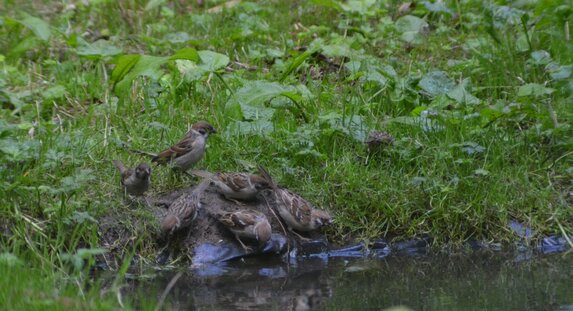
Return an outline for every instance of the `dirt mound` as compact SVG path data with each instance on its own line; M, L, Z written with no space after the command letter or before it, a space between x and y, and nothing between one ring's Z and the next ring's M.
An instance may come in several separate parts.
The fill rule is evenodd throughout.
M276 202L273 193L262 193L253 201L240 203L227 200L211 184L201 196L202 207L198 213L190 228L177 232L170 237L161 234L159 227L171 203L181 195L192 191L196 187L191 187L157 195L138 202L139 208L129 208L128 215L123 215L120 209L110 209L116 211L100 219L100 226L99 230L102 246L107 248L113 254L123 253L132 246L134 240L152 238L156 243L141 243L151 249L141 250L150 255L155 254L159 263L166 263L176 258L185 257L192 263L211 261L224 261L232 258L272 253L282 253L297 246L300 238L287 230L285 225L280 222L275 208ZM251 248L250 252L245 251L236 240L233 234L216 219L215 213L236 211L243 209L250 209L263 213L271 224L273 235L270 241L264 247L258 248L256 240L242 239L245 244ZM318 232L304 234L311 239L321 239L322 237ZM140 257L146 257L144 253Z

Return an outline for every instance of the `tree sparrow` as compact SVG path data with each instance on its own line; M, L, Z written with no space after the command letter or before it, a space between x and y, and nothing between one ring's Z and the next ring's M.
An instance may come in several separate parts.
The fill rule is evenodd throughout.
M292 229L305 232L315 230L325 225L328 225L332 223L332 216L327 211L316 209L312 206L312 204L297 194L287 189L278 186L272 179L269 173L264 168L260 166L259 169L263 177L271 182L275 195L278 212L287 225L290 231L296 234ZM301 235L298 236L304 239Z
M180 230L189 226L196 217L198 210L201 206L200 197L209 184L208 182L203 182L190 192L182 195L172 202L168 209L167 214L162 222L161 227L163 233L171 233Z
M191 129L181 141L167 149L164 150L152 159L152 162L155 162L159 164L171 163L173 166L185 171L187 170L202 159L205 153L205 149L206 141L209 135L216 132L212 125L204 121L200 121L192 125Z
M234 234L237 240L245 250L249 250L241 240L240 237L255 239L259 242L259 245L263 245L271 238L272 230L269 222L264 214L251 210L241 210L233 212L224 212L215 214L220 222Z
M214 173L196 170L191 172L192 174L212 181L216 186L219 192L225 196L228 200L253 200L259 192L265 189L272 189L271 182L262 176L245 173Z
M125 192L125 193L136 196L141 196L149 189L150 185L150 180L151 168L147 164L143 163L139 164L135 169L135 170L125 167L121 161L117 160L113 160L112 162L114 166L118 169L121 175L121 183Z
M368 136L364 143L367 144L369 152L373 152L378 149L383 145L392 145L394 141L394 137L388 133L387 132L377 131L371 131Z
M325 225L328 225L332 223L332 216L326 211L313 208L312 204L297 194L287 189L279 187L274 191L277 199L277 208L280 216L285 221L289 228L305 232L315 230Z

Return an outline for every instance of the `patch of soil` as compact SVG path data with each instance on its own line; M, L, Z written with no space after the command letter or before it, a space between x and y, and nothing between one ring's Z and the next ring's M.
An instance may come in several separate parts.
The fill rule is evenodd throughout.
M229 201L216 191L215 186L211 185L204 192L201 198L202 206L198 212L197 216L189 228L177 232L170 237L162 235L160 231L160 224L167 213L168 208L173 201L185 193L193 191L194 187L182 189L139 200L135 207L127 207L130 212L126 215L119 209L109 209L115 211L100 219L100 231L101 245L109 250L111 254L121 255L127 250L131 250L134 241L142 236L152 238L157 243L148 243L144 241L144 247L154 248L146 250L151 254L161 255L162 251L167 253L171 257L185 256L191 261L195 253L196 247L203 244L222 245L234 245L241 248L233 234L218 221L215 215L223 211L229 212L244 209L249 209L261 212L266 216L272 227L273 233L286 236L290 249L299 243L300 238L287 230L286 225L282 224L275 207L276 202L272 193L261 193L256 200L249 202L239 202ZM253 249L254 253L258 253L256 241L242 238L243 242ZM324 237L317 232L303 234L310 239L320 239ZM142 249L142 253L149 253ZM136 209L140 212L132 212Z

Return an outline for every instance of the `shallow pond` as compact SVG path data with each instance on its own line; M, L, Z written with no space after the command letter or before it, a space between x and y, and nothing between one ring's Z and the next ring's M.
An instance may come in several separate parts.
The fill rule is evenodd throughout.
M416 310L573 310L573 254L556 254L525 258L521 253L504 254L490 251L477 251L458 255L425 255L421 256L391 255L382 259L332 258L308 258L287 264L279 258L249 258L216 266L205 266L187 271L179 275L175 272L163 272L153 279L132 281L128 296L137 297L160 297L170 282L175 281L162 306L167 310L382 310L389 307L400 305Z

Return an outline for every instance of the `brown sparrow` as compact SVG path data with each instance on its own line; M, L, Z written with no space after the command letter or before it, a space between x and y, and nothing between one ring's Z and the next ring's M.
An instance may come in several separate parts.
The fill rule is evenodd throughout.
M269 222L264 214L250 210L241 210L233 212L224 212L217 215L219 221L235 235L235 237L245 250L249 250L241 240L240 237L255 239L259 242L259 245L263 245L271 238L272 230Z
M125 193L136 196L141 196L149 189L150 185L150 180L151 168L147 164L143 163L139 164L135 169L135 170L125 167L121 161L117 160L113 160L112 162L114 166L118 169L121 175L121 183L124 189Z
M326 211L313 208L312 204L297 194L285 188L278 187L275 192L277 199L277 208L280 216L284 220L291 231L293 229L304 232L318 229L324 225L328 225L332 223L332 216Z
M157 156L153 157L152 162L156 162L160 164L171 163L173 166L186 171L202 159L205 153L205 149L206 141L209 135L216 132L212 125L204 121L200 121L192 125L191 129L182 140L169 148L162 151Z
M292 229L305 232L315 230L325 225L328 225L332 223L332 217L327 211L316 209L312 206L312 204L297 194L287 189L278 186L264 167L259 166L259 170L264 178L270 181L275 193L278 212L287 225L290 231L296 234ZM299 235L300 238L306 239L305 238Z
M219 192L225 196L225 198L232 200L253 200L261 190L272 189L271 182L262 176L245 173L214 173L196 170L191 172L192 174L212 181L216 186Z
M196 217L201 204L200 199L203 192L207 187L209 183L207 182L203 182L190 192L182 195L172 202L168 209L167 214L162 222L161 227L163 233L171 233L189 226Z
M371 131L365 141L365 145L366 143L369 151L372 152L376 151L378 149L383 145L392 145L394 141L394 137L388 133L387 132L377 131Z

